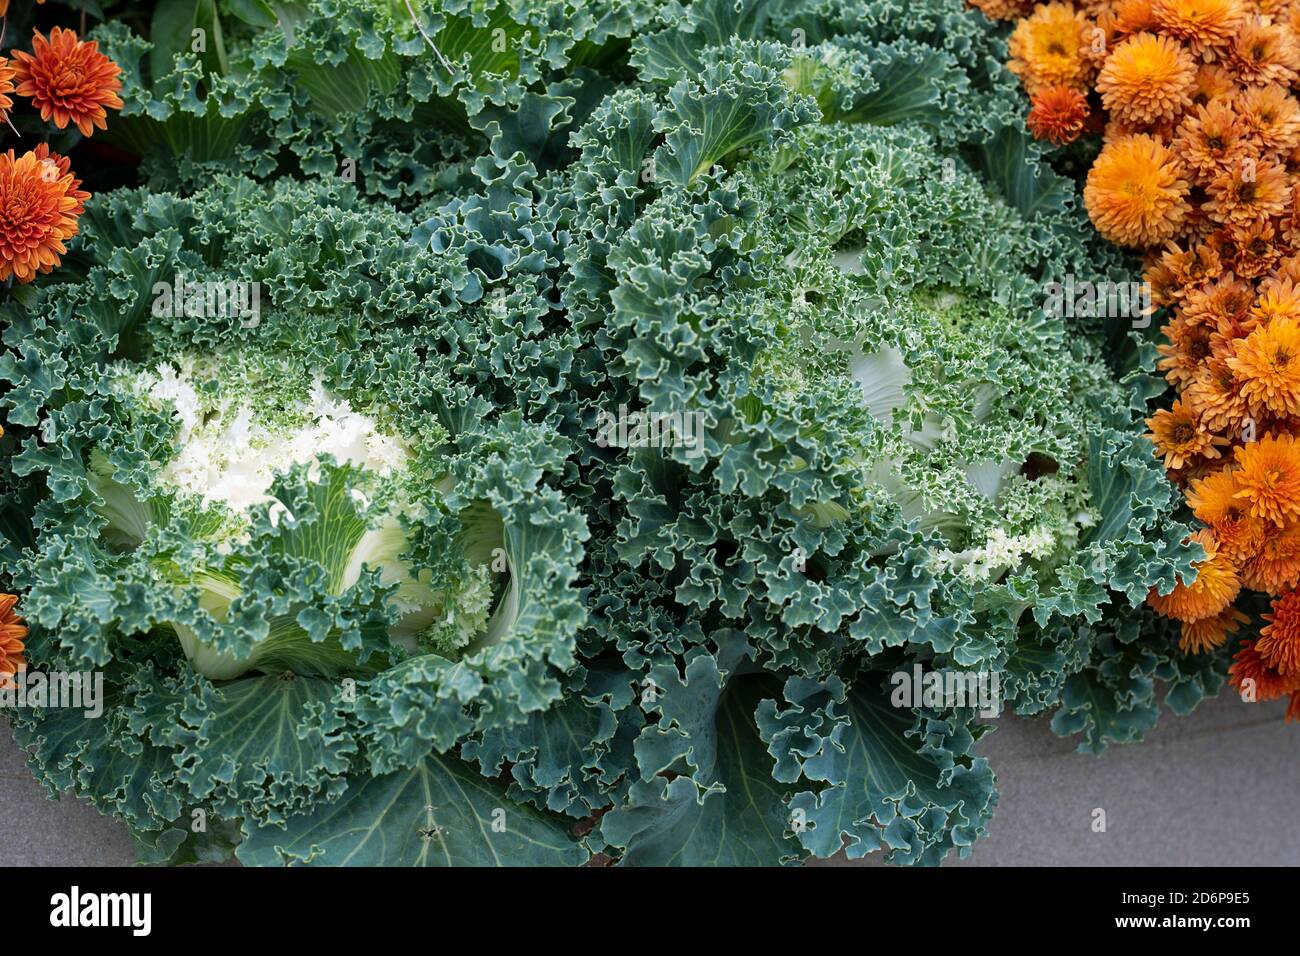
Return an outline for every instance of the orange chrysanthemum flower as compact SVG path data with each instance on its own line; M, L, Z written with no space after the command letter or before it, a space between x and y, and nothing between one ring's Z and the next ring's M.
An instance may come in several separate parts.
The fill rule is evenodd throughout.
M80 216L84 210L84 203L92 197L88 191L80 189L81 181L72 174L69 159L51 151L47 143L38 143L33 151L35 157L41 164L42 176L47 179L68 177L70 180L66 194L76 200L76 204L69 214L76 218Z
M1141 32L1142 27L1136 31L1127 31L1123 29L1111 7L1108 5L1094 15L1085 9L1085 13L1092 17L1088 32L1088 42L1082 47L1082 55L1090 74L1095 74L1101 66L1112 49L1135 32Z
M1255 325L1267 324L1276 320L1289 319L1300 320L1300 287L1292 278L1267 279L1261 283L1259 297L1249 311Z
M1168 478L1184 487L1188 481L1209 476L1222 468L1225 460L1221 458L1216 460L1206 459L1199 459L1180 470L1168 472Z
M1147 436L1156 447L1157 455L1163 457L1167 469L1181 469L1200 458L1215 459L1220 456L1219 446L1228 445L1227 440L1201 428L1194 410L1181 400L1175 400L1171 408L1157 411L1154 416L1145 421L1152 432Z
M8 59L0 57L0 122L9 123L9 112L14 105L10 94L14 93L16 72L12 64Z
M1171 121L1190 104L1195 82L1196 67L1191 55L1173 38L1143 32L1122 42L1105 61L1096 83L1104 105L1113 117L1122 123L1139 126Z
M1278 415L1300 415L1300 323L1288 318L1275 320L1256 328L1247 338L1235 340L1235 354L1226 359L1228 365L1242 382L1242 393L1254 409L1261 408Z
M1293 190L1293 200L1290 210L1281 218L1281 233L1283 241L1291 248L1296 248L1300 243L1300 192ZM1279 267L1280 275L1285 265L1288 275L1295 281L1300 281L1300 267L1290 265L1288 261L1284 259L1284 265ZM1288 165L1288 169L1294 176L1300 171L1300 167L1293 168Z
M22 619L16 612L17 596L9 594L0 594L0 689L12 689L15 685L12 678L27 669L23 654L25 647L24 643L28 630Z
M1288 152L1300 144L1300 103L1282 86L1271 84L1263 86L1252 86L1241 92L1236 98L1236 108L1247 135L1266 151Z
M1240 384L1224 361L1210 358L1198 372L1196 376L1186 387L1182 397L1196 412L1202 427L1221 434L1240 432L1248 414L1247 402L1240 392Z
M97 41L80 41L74 31L54 27L48 41L39 31L33 35L33 53L14 50L19 94L31 98L45 122L51 119L61 130L72 122L84 136L91 136L95 128L107 129L106 108L122 109L123 103L116 93L122 88L118 65L98 51Z
M1172 145L1177 129L1177 123L1173 121L1167 121L1149 125L1135 125L1124 123L1112 118L1108 120L1103 130L1102 137L1103 146L1115 141L1141 134L1146 134L1166 146Z
M1032 15L1020 21L1009 40L1010 61L1007 67L1019 76L1027 92L1032 94L1046 87L1067 86L1085 90L1090 73L1090 67L1084 55L1088 29L1086 17L1066 2L1054 2L1039 5Z
M1213 246L1203 243L1186 250L1175 243L1168 242L1161 254L1160 263L1167 272L1167 277L1164 281L1172 282L1177 288L1171 291L1174 301L1192 292L1200 283L1217 279L1223 270L1218 250Z
M1171 269L1158 258L1148 256L1143 278L1151 290L1152 302L1156 307L1171 307L1181 299L1186 291L1176 280Z
M1064 86L1054 86L1041 89L1031 97L1031 109L1027 117L1026 124L1033 136L1059 146L1073 142L1083 131L1089 112L1086 98L1078 90Z
M1210 104L1199 108L1195 114L1186 116L1179 126L1174 142L1174 151L1199 181L1207 183L1234 165L1239 165L1244 158L1257 156L1257 151L1231 102L1225 99L1217 99Z
M1237 320L1249 311L1256 295L1250 285L1237 279L1230 274L1208 284L1188 289L1179 316L1185 321L1192 324L1198 323L1216 327L1222 322Z
M1244 338L1254 329L1256 323L1253 317L1248 317L1242 322L1223 322L1211 333L1210 342L1213 360L1225 360L1233 356L1237 340Z
M1227 238L1235 252L1231 264L1234 274L1247 279L1257 279L1271 271L1283 252L1275 242L1276 231L1271 221L1257 220L1249 223L1232 223L1227 228Z
M1279 526L1285 525L1288 517L1300 514L1300 443L1290 434L1267 434L1258 440L1236 447L1235 456L1239 489L1235 496L1246 502L1252 515Z
M1203 64L1198 68L1191 96L1193 106L1205 106L1219 98L1234 98L1240 89L1232 74L1218 66L1211 64Z
M1237 632L1243 624L1249 621L1249 617L1231 605L1218 614L1198 621L1182 623L1179 647L1185 653L1205 653L1221 646L1226 642L1229 635Z
M1213 328L1205 323L1189 321L1181 314L1161 329L1168 340L1156 347L1162 357L1158 363L1158 368L1165 373L1167 379L1175 385L1183 386L1195 380L1202 370L1204 362L1213 355L1212 340Z
M1236 568L1225 552L1221 551L1211 533L1204 529L1195 533L1191 539L1203 545L1207 558L1194 564L1197 574L1193 582L1187 585L1179 575L1175 588L1167 595L1162 595L1153 587L1148 595L1147 602L1161 615L1185 622L1194 622L1220 614L1234 601L1241 588Z
M1239 80L1249 84L1278 83L1289 86L1294 83L1300 70L1300 51L1289 29L1279 24L1269 23L1257 16L1244 23L1228 51L1228 58Z
M1176 234L1191 210L1187 201L1188 187L1181 165L1170 150L1150 136L1139 134L1114 140L1105 146L1090 169L1084 191L1085 206L1095 226L1105 238L1120 245L1135 247L1147 247L1159 245Z
M1251 516L1245 504L1235 497L1238 488L1232 469L1226 468L1209 476L1191 481L1186 499L1196 517L1212 531L1218 545L1230 558L1239 561L1253 554L1258 550L1264 539L1264 526L1258 518Z
M1185 42L1193 54L1208 59L1207 54L1213 55L1216 48L1226 46L1237 33L1244 19L1245 12L1239 0L1152 0L1152 15L1166 33Z
M1265 285L1289 280L1293 286L1300 287L1300 256L1292 255L1286 255L1279 261L1274 272L1267 281ZM1295 317L1300 318L1300 314Z
M1236 256L1236 250L1233 245L1231 236L1223 227L1211 222L1200 209L1206 200L1206 194L1203 188L1194 185L1190 199L1196 211L1189 221L1199 216L1203 225L1210 229L1197 240L1207 247L1213 249L1219 258L1225 264L1225 269L1230 270L1232 261Z
M1283 676L1269 666L1256 649L1254 641L1244 641L1229 668L1229 683L1245 699L1262 702L1288 695L1300 689L1300 675Z
M0 281L15 275L20 282L28 282L38 273L50 272L67 250L62 243L77 233L77 219L87 194L77 189L79 182L67 170L67 160L47 153L41 158L33 151L15 159L13 149L0 156Z
M1150 0L1119 0L1113 6L1111 25L1115 33L1122 37L1128 37L1141 32L1154 31L1158 28L1151 6Z
M1254 647L1267 664L1283 676L1300 675L1300 593L1290 591L1272 602L1272 612L1261 616L1267 623L1261 630Z
M1292 589L1300 582L1300 522L1292 521L1280 528L1270 527L1262 538L1257 552L1241 565L1240 574L1243 585L1252 590L1273 594Z
M983 12L989 19L1000 20L1016 20L1028 14L1033 6L1033 0L968 0L969 5Z
M1289 205L1292 198L1292 187L1284 167L1267 159L1257 161L1245 160L1230 167L1209 183L1206 190L1211 199L1203 205L1203 209L1215 222L1248 224L1261 218L1280 216Z
M1258 14L1269 17L1272 21L1285 21L1289 15L1289 10L1292 0L1253 0L1252 7Z

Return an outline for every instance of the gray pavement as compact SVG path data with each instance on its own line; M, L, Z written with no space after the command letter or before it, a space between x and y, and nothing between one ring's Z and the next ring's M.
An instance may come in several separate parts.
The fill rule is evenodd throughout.
M960 865L1031 865L1300 866L1300 826L1295 795L1300 794L1300 725L1283 723L1281 702L1248 707L1227 695L1203 705L1189 718L1166 715L1142 745L1112 748L1101 758L1073 753L1073 742L1054 737L1043 720L1002 719L980 745L1000 778L1001 801L988 835ZM6 825L0 832L0 866L74 865L83 866L125 865L132 861L132 842L122 826L71 797L51 802L29 774L6 728L0 728L0 805L5 809ZM1097 807L1106 812L1106 833L1093 832L1092 823Z

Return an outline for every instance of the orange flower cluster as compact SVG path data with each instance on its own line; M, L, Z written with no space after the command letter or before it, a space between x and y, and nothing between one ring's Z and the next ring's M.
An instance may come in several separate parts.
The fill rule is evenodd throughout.
M90 196L72 172L69 159L51 151L46 143L42 143L18 156L12 148L0 155L0 281L29 282L38 274L51 272L66 252L65 242L79 231L77 223ZM48 40L38 31L33 36L33 52L14 51L14 62L0 56L0 121L8 123L14 93L30 98L45 122L52 120L60 130L74 124L85 137L106 128L106 108L121 109L119 67L98 51L97 43L80 41L74 31L54 27ZM27 627L16 611L18 596L0 593L0 689L13 689L15 676L27 669L24 655ZM8 0L0 0L0 18L8 12Z
M49 151L45 143L17 157L12 149L0 155L0 280L30 281L38 274L51 272L66 252L64 243L78 232L77 221L89 196L71 172L69 160ZM73 124L85 137L106 128L106 108L121 109L119 67L99 51L96 42L79 41L75 32L54 27L48 39L37 31L33 37L33 52L15 51L13 63L0 56L0 120L8 122L14 94L30 98L43 119L61 129Z
M60 130L73 123L85 137L91 136L95 128L106 129L106 108L121 109L124 104L116 94L122 87L118 65L98 51L97 41L79 41L76 32L55 26L48 40L37 31L33 38L33 52L14 51L18 95L31 98L44 121L52 119Z
M1026 125L1036 137L1062 146L1091 128L1102 132L1102 148L1085 178L1084 203L1097 231L1116 244L1144 252L1154 302L1170 311L1158 367L1177 390L1176 401L1147 420L1152 441L1202 527L1193 537L1207 553L1190 585L1181 579L1169 595L1152 590L1148 600L1158 613L1182 622L1181 648L1192 653L1220 647L1249 620L1235 605L1242 590L1262 592L1274 598L1256 637L1243 640L1230 670L1230 682L1251 700L1290 696L1289 718L1300 719L1300 98L1300 0L1084 0L1043 3L1029 9L1008 0L969 0L991 17L1017 21L1009 43L1010 67L1032 99Z
M70 171L69 160L49 151L48 146L44 143L17 158L12 149L0 155L0 281L15 277L21 282L29 282L39 273L48 273L58 264L66 249L63 243L78 232L77 221L90 194L79 189L80 182Z
M27 669L23 654L25 648L24 641L28 632L23 620L16 612L17 596L8 594L0 594L0 689L10 690L15 687L13 678Z

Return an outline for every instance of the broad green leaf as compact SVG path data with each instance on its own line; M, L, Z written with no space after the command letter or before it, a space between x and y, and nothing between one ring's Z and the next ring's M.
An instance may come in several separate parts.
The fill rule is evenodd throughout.
M525 806L511 804L500 788L453 755L432 755L413 768L382 776L357 778L336 802L320 804L308 814L290 819L285 830L270 826L246 830L236 856L247 865L410 866L448 867L479 866L556 866L581 864L588 854L567 832L568 823Z
M774 761L761 740L755 722L755 709L772 685L761 676L726 676L740 661L734 648L723 647L720 660L702 653L687 666L684 681L670 668L656 668L651 675L662 691L660 723L647 727L636 743L641 779L632 785L626 803L602 817L602 834L612 845L623 847L622 864L636 866L776 866L795 856L798 846L788 838L785 801L792 789L773 778Z
M177 55L192 51L195 40L194 31L199 24L201 8L207 7L208 18L211 19L212 0L160 0L153 10L150 34L153 47L150 53L150 75L155 88L172 73ZM202 29L209 29L210 24L205 24Z
M232 15L238 19L252 26L262 28L270 28L276 26L278 19L274 9L264 0L226 0L226 4Z
M178 727L170 740L183 748L185 756L179 776L189 787L198 805L221 817L238 817L247 808L260 825L275 825L294 812L341 792L355 744L349 735L339 733L343 724L334 714L346 692L342 683L285 675L247 677L212 688L203 695L202 706L192 701L183 712L185 727Z
M890 862L936 864L954 847L964 855L984 830L996 801L993 774L984 758L971 756L972 734L963 720L953 716L943 719L926 717L908 708L892 707L888 693L860 686L848 692L844 713L847 719L818 753L803 760L803 777L827 786L797 794L791 802L791 812L800 814L798 836L804 847L818 857L832 856L843 846L849 859L882 849Z
M1057 174L1045 162L1037 161L1043 151L1022 128L1007 126L998 130L989 140L978 145L972 150L974 162L1001 196L1027 219L1046 219L1061 215L1074 203L1074 191L1070 182Z

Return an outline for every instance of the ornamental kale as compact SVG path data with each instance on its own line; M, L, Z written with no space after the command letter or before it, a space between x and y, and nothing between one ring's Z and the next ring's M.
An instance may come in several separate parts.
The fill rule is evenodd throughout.
M1215 670L1175 653L1138 604L1202 557L1171 518L1173 496L1134 419L1141 380L1122 380L1097 329L1043 314L1042 287L1066 273L1121 277L1124 264L1090 237L1072 190L1025 136L1001 40L958 0L451 1L424 7L368 0L194 4L163 0L148 37L127 19L97 27L100 44L124 69L123 108L108 137L143 158L140 183L93 197L63 267L3 305L1 509L5 584L20 592L33 668L104 671L107 703L101 720L58 709L15 713L15 731L40 779L124 820L154 863L237 857L246 864L768 864L879 851L891 862L933 864L982 836L998 798L977 742L990 728L971 701L898 699L899 673L993 679L1007 711L1045 713L1092 749L1136 737L1155 720L1155 679L1180 711L1219 688ZM177 43L176 23L223 38L200 53Z

